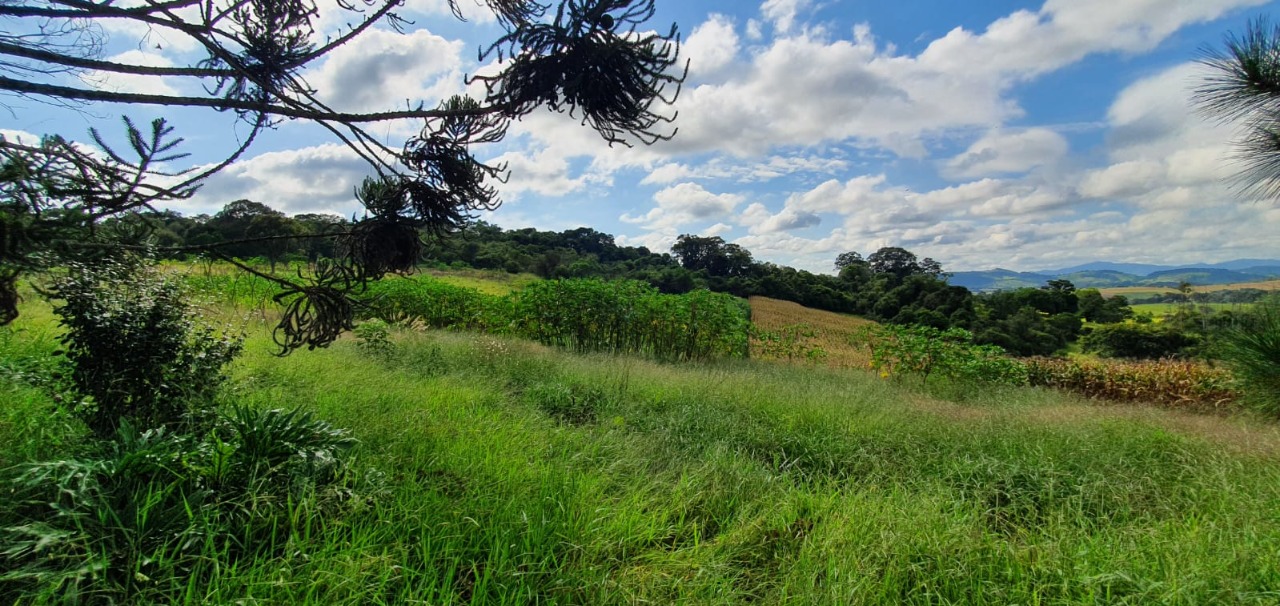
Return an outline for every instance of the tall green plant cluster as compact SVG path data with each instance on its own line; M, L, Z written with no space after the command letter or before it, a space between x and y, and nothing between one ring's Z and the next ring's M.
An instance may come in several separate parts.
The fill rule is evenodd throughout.
M693 360L747 356L750 311L747 302L728 295L699 290L680 295L664 295L648 284L637 281L586 280L557 280L535 283L514 295L517 331L521 334L545 344L561 346L581 351L606 351L618 353L647 353L664 360Z
M509 320L503 298L484 294L474 289L456 286L425 276L410 279L390 279L371 284L361 299L367 316L391 323L419 322L429 328L474 330L484 332L503 332Z
M916 375L927 381L929 376L938 375L959 381L1016 385L1025 385L1028 381L1025 367L1017 361L1008 357L1001 348L989 345L977 345L973 343L973 335L967 331L955 328L944 330L921 326L875 325L864 330L860 340L868 344L872 354L871 367L885 377L897 375Z
M546 344L582 351L644 354L671 361L747 356L750 321L749 304L729 295L699 290L680 295L665 295L646 283L635 281L605 281L597 279L556 280L533 283L521 291L504 296L485 295L473 289L453 286L422 276L414 279L384 281L371 286L365 297L366 315L389 322L418 322L433 328L450 328L516 335Z
M228 305L235 308L252 310L269 308L274 304L273 299L283 291L280 285L272 282L260 276L236 270L225 264L214 264L205 260L194 265L181 266L182 285L191 293L214 303Z

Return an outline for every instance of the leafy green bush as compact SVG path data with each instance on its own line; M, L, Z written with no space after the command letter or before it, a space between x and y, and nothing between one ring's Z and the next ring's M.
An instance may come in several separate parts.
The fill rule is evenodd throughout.
M395 353L395 346L390 340L390 327L386 322L375 318L363 322L355 328L353 332L356 338L356 345L362 351L370 355L384 360L389 358Z
M926 381L930 375L941 375L955 381L1015 385L1025 385L1027 380L1026 370L1019 362L1009 357L997 346L973 344L973 334L961 329L952 328L945 331L930 327L918 326L874 325L865 329L859 340L869 345L872 354L871 367L885 377L908 374L917 375Z
M1245 387L1248 399L1257 407L1271 414L1280 413L1280 298L1274 296L1257 304L1240 325L1227 331L1219 346L1218 355L1228 363Z
M224 379L222 369L241 350L241 341L197 325L177 283L140 261L112 261L73 267L52 289L63 328L67 381L85 401L74 410L93 432L72 457L0 470L0 484L10 488L0 494L0 601L167 603L170 592L183 588L195 570L211 559L280 549L294 527L323 521L304 510L336 502L351 502L351 437L302 411L259 410L238 405L219 418L213 400Z
M180 284L140 261L106 261L95 265L73 264L67 276L55 282L53 293L61 302L54 307L65 331L61 340L69 367L68 377L77 392L90 398L76 410L98 437L112 437L124 419L141 428L174 427L184 423L209 421L212 413L212 398L225 379L221 369L241 351L243 340L195 323Z

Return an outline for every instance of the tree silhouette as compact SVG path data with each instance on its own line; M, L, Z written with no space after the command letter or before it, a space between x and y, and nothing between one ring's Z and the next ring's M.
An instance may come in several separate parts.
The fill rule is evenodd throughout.
M1236 142L1236 157L1243 165L1236 181L1245 193L1271 197L1280 196L1280 26L1273 26L1266 18L1260 17L1250 21L1242 34L1227 33L1222 48L1205 48L1200 62L1209 68L1211 73L1195 90L1192 100L1202 115L1226 123L1238 123L1242 126L1240 138Z
M429 107L424 101L402 109L363 113L335 111L303 78L303 72L380 22L399 30L407 23L395 13L403 0L337 0L336 10L344 11L356 22L332 37L314 29L319 10L314 0L142 0L128 4L82 0L2 0L0 7L8 31L0 32L0 92L67 106L106 102L167 107L198 107L231 115L248 126L247 135L222 160L198 169L170 173L160 168L182 160L181 141L163 119L141 126L122 116L128 149L113 149L96 129L89 132L97 150L50 135L37 144L0 139L0 324L16 318L16 277L46 267L51 259L79 258L141 246L157 227L152 221L112 221L118 230L98 229L109 218L153 215L160 204L190 197L205 179L239 159L262 131L286 120L301 119L323 127L368 163L371 174L354 194L367 210L366 218L325 236L339 238L336 258L295 279L261 274L284 288L285 315L275 335L282 351L327 345L351 324L351 293L387 273L410 271L418 261L421 233L439 235L458 229L478 211L494 209L500 203L492 182L506 178L506 168L476 161L470 146L501 141L510 122L543 107L579 118L611 144L649 144L675 135L663 107L673 103L685 76L678 63L679 35L675 24L664 34L650 32L645 24L655 14L654 0L561 0L554 4L528 0L484 0L480 3L495 14L505 33L480 53L480 61L497 60L498 73L471 78L485 90L483 98L456 96ZM108 20L191 41L204 55L184 66L159 67L102 58ZM67 86L63 74L89 72L131 76L124 83L175 77L200 84L201 95L156 94L139 89L119 91ZM399 120L421 120L421 130L397 149L367 132L367 125ZM188 246L239 263L222 250L236 241ZM448 0L460 20L458 0Z
M835 270L839 273L848 267L860 264L864 264L865 262L861 254L856 251L847 251L838 255L834 263Z

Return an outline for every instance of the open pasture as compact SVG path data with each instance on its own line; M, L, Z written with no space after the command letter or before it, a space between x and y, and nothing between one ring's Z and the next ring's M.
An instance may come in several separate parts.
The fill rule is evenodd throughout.
M1147 303L1130 305L1134 312L1141 314L1143 313L1152 315L1158 319L1159 317L1177 312L1181 305L1176 303ZM1194 303L1195 309L1200 310L1206 307L1216 312L1221 311L1240 311L1249 309L1253 305L1246 303Z

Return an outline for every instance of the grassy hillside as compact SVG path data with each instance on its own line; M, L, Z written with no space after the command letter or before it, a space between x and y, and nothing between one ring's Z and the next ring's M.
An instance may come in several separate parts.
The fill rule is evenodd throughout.
M384 493L292 536L287 554L207 570L208 585L183 589L191 601L351 604L421 600L433 603L884 603L1265 603L1280 581L1280 528L1271 514L1280 502L1280 438L1272 426L1085 405L1067 398L1027 390L975 394L958 403L854 373L748 364L672 367L619 358L571 356L516 342L461 334L397 334L397 356L382 362L365 357L348 341L326 350L279 360L258 340L236 370L236 397L257 407L297 401L357 433L368 465L386 475ZM8 411L8 449L38 438L11 428L15 420L26 424L49 403L29 394L21 411ZM559 415L574 398L590 407L589 418Z
M1274 604L1280 581L1280 432L1275 423L1118 406L1104 407L1048 391L881 380L868 372L752 361L665 365L627 357L575 355L501 337L442 331L395 330L389 349L366 350L350 335L328 349L275 358L264 328L254 324L245 355L235 363L228 401L259 408L301 406L354 433L364 476L349 497L322 511L305 501L289 504L292 522L272 541L241 552L211 551L191 570L165 570L161 562L139 571L143 602L313 604L1153 604ZM0 465L73 456L78 428L18 372L0 372ZM57 347L50 315L30 301L17 325L0 330L0 367L25 368ZM752 312L773 327L807 322L831 341L858 322L755 299ZM0 579L0 602L13 598Z

